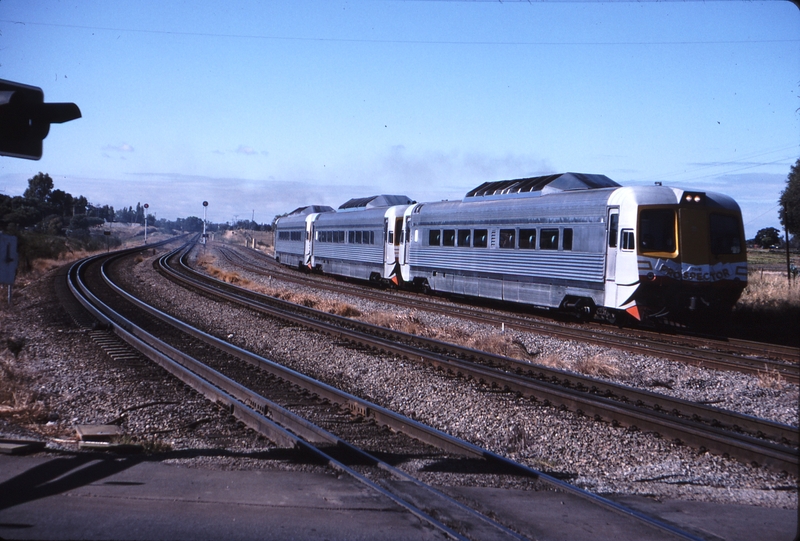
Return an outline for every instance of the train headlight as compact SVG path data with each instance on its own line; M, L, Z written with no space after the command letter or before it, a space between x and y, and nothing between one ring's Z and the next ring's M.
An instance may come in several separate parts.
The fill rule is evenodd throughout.
M692 203L697 204L703 202L705 193L689 192L685 192L683 199L685 203L692 204Z

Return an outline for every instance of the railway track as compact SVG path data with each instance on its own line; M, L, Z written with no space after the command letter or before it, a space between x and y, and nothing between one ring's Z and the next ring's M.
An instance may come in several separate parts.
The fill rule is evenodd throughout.
M397 294L388 296L385 291L380 292L330 279L316 279L313 286L379 302L453 316L497 327L550 335L562 339L592 343L635 353L640 353L709 368L737 371L750 374L767 374L776 375L792 383L800 383L800 353L797 348L775 344L759 343L739 339L692 335L686 332L672 334L633 329L622 329L606 326L579 326L544 320L506 311L501 313L454 303L442 303L419 294L407 295ZM308 285L309 277L282 267L268 256L249 250L245 256L237 249L223 247L218 251L232 264L261 275L279 275L282 280ZM255 263L247 257L258 258Z
M167 262L167 258L161 258L159 265L163 274L210 295L222 295L227 299L293 324L303 325L336 338L433 366L446 373L470 379L538 401L581 413L597 420L657 433L666 438L717 454L735 457L744 462L768 467L780 471L796 472L798 461L798 432L797 428L704 405L677 399L558 370L522 362L396 331L321 312L262 295L215 280L190 268L182 257L173 269Z
M601 506L613 514L643 525L657 538L696 538L673 527L571 486L558 480L321 383L236 347L190 326L139 301L114 283L110 269L124 253L110 257L93 258L74 265L69 272L70 289L92 315L127 342L180 379L227 409L244 423L280 445L297 449L340 472L351 476L390 499L448 537L459 539L521 539L525 536L416 479L411 475L368 452L357 443L377 437L387 439L384 427L391 427L390 445L401 454L429 461L466 462L470 471L486 471L521 477ZM398 482L385 482L388 476Z

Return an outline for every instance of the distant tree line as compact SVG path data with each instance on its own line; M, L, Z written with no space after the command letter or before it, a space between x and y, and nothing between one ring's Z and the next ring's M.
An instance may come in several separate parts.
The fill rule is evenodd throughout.
M0 229L8 233L31 229L40 232L55 235L61 234L67 229L85 229L97 223L102 223L107 216L113 216L114 210L110 207L96 207L90 204L84 196L74 196L61 190L55 189L52 178L47 174L41 172L29 180L29 185L22 196L9 196L0 194Z
M58 236L86 236L91 227L108 222L145 225L158 227L170 231L199 232L203 230L203 220L195 216L173 220L158 219L152 214L146 214L146 210L141 203L115 210L113 206L90 204L85 196L74 196L59 189L54 189L54 183L49 174L40 172L28 180L28 187L22 196L9 196L0 194L0 231L10 234L26 231ZM271 231L271 224L259 224L250 220L242 220L232 223L206 225L213 230L242 229L254 231Z

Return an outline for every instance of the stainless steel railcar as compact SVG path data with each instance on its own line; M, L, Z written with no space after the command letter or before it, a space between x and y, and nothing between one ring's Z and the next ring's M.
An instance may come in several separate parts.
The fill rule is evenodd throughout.
M276 224L275 239L275 257L277 261L286 265L297 267L302 267L310 264L312 247L311 228L313 223L321 213L335 212L331 206L311 205L296 209L287 215L279 218Z
M299 208L276 222L275 251L277 260L290 266L305 267L312 270L360 279L378 281L392 275L396 264L397 253L404 240L402 216L405 209L415 202L403 195L380 195L370 197L353 199L340 206L336 213L331 207L313 206Z
M322 214L312 224L311 236L313 244L309 267L327 273L360 279L378 281L390 276L397 258L396 252L404 242L402 224L403 213L414 202L407 197L400 195L381 195L372 197L353 199L340 206L337 212Z
M623 311L638 319L701 309L730 310L748 281L741 212L735 201L721 194L686 191L662 186L623 187L605 176L570 173L518 180L484 183L461 200L418 204L386 198L367 198L373 209L348 202L338 212L318 214L304 222L311 244L303 264L334 274L414 285L438 292L494 299L611 317ZM278 222L278 239L298 224L284 218ZM276 252L283 262L287 262L279 245L276 239ZM371 243L362 242L367 231Z

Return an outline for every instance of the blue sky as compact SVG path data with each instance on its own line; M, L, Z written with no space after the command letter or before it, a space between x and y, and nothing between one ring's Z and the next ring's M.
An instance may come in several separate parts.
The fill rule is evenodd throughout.
M0 157L0 194L20 195L37 171L50 173L57 188L117 208L146 202L160 219L202 215L202 200L209 201L208 218L218 222L254 217L258 223L307 203L339 205L350 198L380 193L404 194L419 201L458 199L481 182L569 171L605 174L623 185L654 183L728 193L742 205L748 238L762 227L778 226L777 201L790 167L800 155L800 10L790 2L595 2L324 0L230 2L0 0L0 78L42 87L46 100L78 103L84 118L51 128L40 162Z

